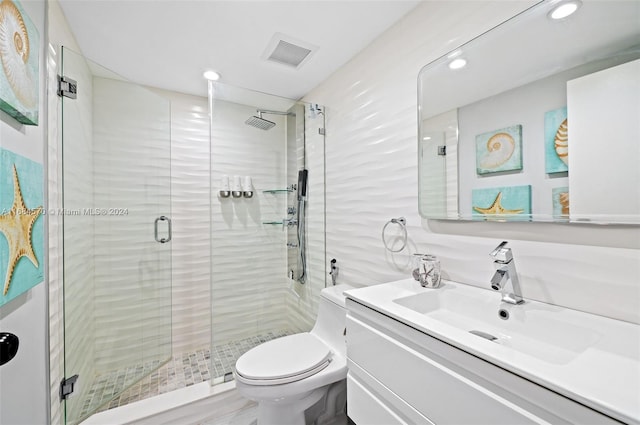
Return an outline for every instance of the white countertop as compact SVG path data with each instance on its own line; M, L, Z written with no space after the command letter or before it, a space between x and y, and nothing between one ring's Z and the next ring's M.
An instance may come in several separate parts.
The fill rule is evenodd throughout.
M501 295L493 291L447 281L438 289L422 288L413 278L346 291L348 298L382 313L421 331L572 399L623 422L640 425L640 325L528 300L522 305L507 305L501 303ZM497 314L498 309L506 306L514 320L518 320L526 326L526 320L546 315L589 331L590 339L580 349L570 350L558 349L563 354L559 361L546 361L539 356L492 342L474 335L458 326L449 325L442 316L436 319L392 301L430 291L450 291L447 295L480 297L495 306L492 314ZM482 323L479 322L478 329L482 330Z

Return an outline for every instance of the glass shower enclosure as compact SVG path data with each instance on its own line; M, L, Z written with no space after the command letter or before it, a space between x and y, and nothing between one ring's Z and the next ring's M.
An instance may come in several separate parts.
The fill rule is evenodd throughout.
M76 95L63 94L61 131L62 167L62 210L50 212L53 220L61 220L63 229L64 344L64 371L66 380L77 378L72 396L65 400L66 424L76 424L107 405L123 391L168 360L171 355L171 276L170 103L148 89L127 81L69 49L62 48L61 75L77 89Z
M63 226L64 379L78 378L72 396L65 400L66 424L76 424L98 411L208 380L214 385L231 379L236 359L249 349L272 338L310 330L315 320L320 292L326 285L325 231L324 114L323 107L217 83L209 86L210 123L199 119L205 99L194 99L181 103L182 96L173 97L173 130L170 102L156 93L165 93L133 84L74 52L62 48L61 75L77 88L76 98L61 97L62 210L50 218ZM193 305L184 301L196 299L211 323L192 313ZM171 203L175 208L175 241L171 242ZM306 193L299 191L300 170L306 170ZM202 258L202 238L212 251ZM177 379L179 370L198 379ZM172 270L172 254L177 259Z

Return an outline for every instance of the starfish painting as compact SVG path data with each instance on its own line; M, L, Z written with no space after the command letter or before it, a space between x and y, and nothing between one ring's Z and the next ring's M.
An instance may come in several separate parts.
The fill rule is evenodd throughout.
M13 167L14 199L13 204L10 210L4 214L0 215L0 231L5 237L8 243L9 255L9 259L4 286L3 295L6 295L9 290L13 274L17 264L21 257L27 257L37 269L38 261L35 255L31 241L33 227L36 220L43 210L42 206L30 210L26 206L22 194L18 177L17 169L14 163Z
M479 213L487 215L494 215L515 214L519 214L523 212L523 209L505 209L501 204L502 196L502 192L499 192L492 204L489 208L482 208L473 206L473 209Z

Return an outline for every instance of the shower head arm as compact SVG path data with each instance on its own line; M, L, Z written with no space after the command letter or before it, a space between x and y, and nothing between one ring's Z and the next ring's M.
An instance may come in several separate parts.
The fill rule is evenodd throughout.
M290 112L286 112L270 110L266 110L258 109L257 112L259 114L260 118L264 112L264 114L283 115L296 115Z

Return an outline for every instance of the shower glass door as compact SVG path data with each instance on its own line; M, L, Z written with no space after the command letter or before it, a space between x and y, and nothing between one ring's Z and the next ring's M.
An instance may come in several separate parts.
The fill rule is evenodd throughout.
M63 47L61 74L77 83L77 98L62 97L62 106L63 210L50 212L63 221L64 281L65 379L79 374L74 393L65 402L66 423L75 424L116 400L122 392L167 361L171 355L171 278L170 105L167 100L145 88L127 81L76 53Z

